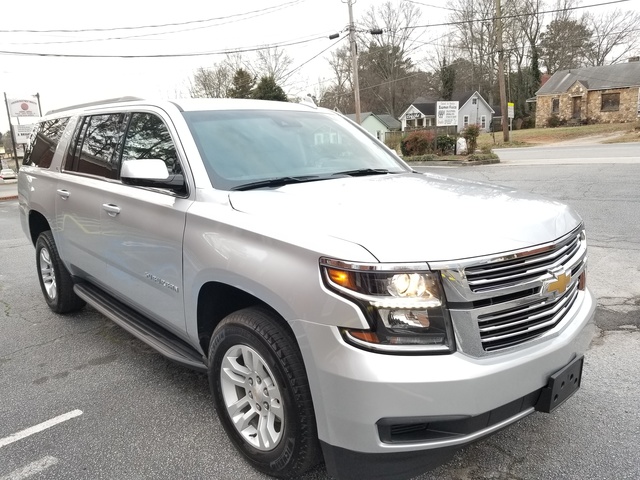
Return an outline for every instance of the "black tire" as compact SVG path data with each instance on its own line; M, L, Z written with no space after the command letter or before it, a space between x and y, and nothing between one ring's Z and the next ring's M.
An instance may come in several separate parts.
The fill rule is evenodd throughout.
M266 309L256 307L244 309L229 315L216 327L211 339L209 353L209 380L217 412L227 433L237 448L257 470L279 478L296 478L318 463L321 458L314 412L308 380L299 349L293 337L279 322L283 321ZM230 409L236 412L236 422L231 418Z
M56 313L66 313L75 311L80 309L86 304L83 300L77 296L73 290L73 281L68 271L60 259L51 231L44 231L39 236L36 242L36 261L38 277L42 292L49 307Z

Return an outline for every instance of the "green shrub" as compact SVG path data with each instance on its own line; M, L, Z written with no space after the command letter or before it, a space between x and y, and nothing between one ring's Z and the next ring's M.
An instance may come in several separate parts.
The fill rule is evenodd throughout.
M487 155L492 153L492 149L491 145L485 144L480 147L481 153Z
M436 146L439 154L444 155L448 155L453 153L455 148L456 142L455 138L444 135L439 135L436 140Z
M404 137L401 142L401 151L404 156L411 156L422 155L433 152L434 135L433 131L427 130L418 130L411 132Z
M398 150L400 146L400 145L399 141L395 138L385 138L384 142L387 147L393 150Z
M481 131L479 125L475 124L470 124L462 131L462 135L465 139L467 143L467 153L470 154L474 153L476 149L478 136L479 136Z
M526 129L535 128L535 117L533 116L527 116L522 119L522 123L520 127L522 129Z
M559 126L560 124L560 120L558 116L556 115L552 115L547 118L547 126L551 128L555 128Z

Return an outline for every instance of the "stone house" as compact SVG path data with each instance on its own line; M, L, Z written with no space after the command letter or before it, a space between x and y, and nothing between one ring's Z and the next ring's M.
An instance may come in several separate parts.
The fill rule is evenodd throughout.
M570 124L593 123L612 123L633 122L640 117L640 62L636 61L622 64L558 71L536 92L536 127L547 127L550 116L555 116L561 121L565 121Z

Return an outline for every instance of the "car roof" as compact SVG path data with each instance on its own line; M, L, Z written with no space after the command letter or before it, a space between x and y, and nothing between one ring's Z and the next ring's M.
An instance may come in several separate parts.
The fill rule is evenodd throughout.
M118 98L110 99L70 106L50 111L46 113L45 117L50 118L88 113L107 108L115 108L130 109L134 107L149 106L166 107L173 106L182 111L234 110L269 110L292 111L310 111L315 110L332 111L306 104L276 101L245 99L213 98L185 98L166 100L145 99L134 97L120 97Z

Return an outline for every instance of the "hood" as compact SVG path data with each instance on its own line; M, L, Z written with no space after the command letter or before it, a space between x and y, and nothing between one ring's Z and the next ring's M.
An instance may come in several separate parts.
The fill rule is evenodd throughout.
M365 248L381 262L407 262L446 261L492 254L523 248L555 240L578 226L581 221L580 217L564 204L507 188L430 174L408 173L376 176L353 177L288 185L279 188L231 192L230 199L231 206L238 211L273 221L283 229L304 229L320 236L327 235L358 244Z

